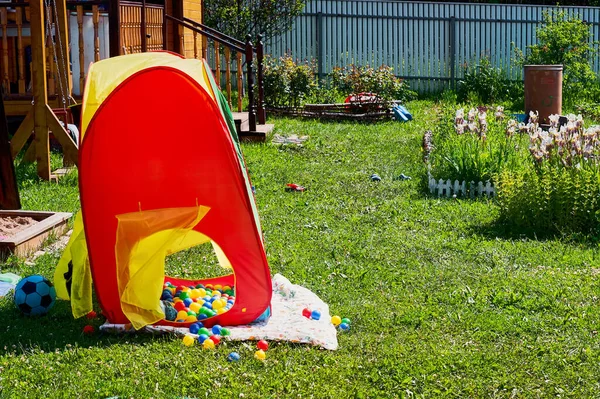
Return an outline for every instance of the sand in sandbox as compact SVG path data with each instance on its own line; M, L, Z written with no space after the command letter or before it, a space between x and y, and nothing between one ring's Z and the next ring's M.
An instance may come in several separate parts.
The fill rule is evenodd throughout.
M8 216L6 217L0 217L0 240L5 239L34 224L38 222L30 217L24 217L20 216L12 217Z

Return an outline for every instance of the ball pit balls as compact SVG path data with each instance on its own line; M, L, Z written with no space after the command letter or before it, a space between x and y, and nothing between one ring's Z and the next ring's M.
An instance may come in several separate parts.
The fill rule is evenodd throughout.
M212 328L212 333L215 335L221 335L222 327L219 325L214 325Z
M185 335L183 338L183 342L185 346L189 346L188 347L193 345L195 340L194 339L194 338L188 335Z
M341 322L346 324L349 325L351 324L351 322L349 318L343 318L341 321Z
M227 358L228 361L233 362L239 361L240 357L240 356L237 352L233 352L229 354Z
M205 327L201 327L198 332L199 335L203 334L207 336L207 337L211 335L212 335L210 331L206 328Z
M230 336L231 333L230 330L226 328L222 328L221 331L221 336Z
M202 344L204 349L213 349L215 348L215 344L213 340L209 339L206 339Z
M338 316L333 316L331 319L331 323L336 327L342 323L341 318Z
M166 282L161 293L161 298L165 308L165 320L179 322L191 323L225 313L235 305L235 297L234 288L229 286L222 286L218 284L213 287L211 284L204 285L200 284L193 286L187 286L181 285L176 287L171 282Z
M344 331L346 331L350 330L350 325L346 323L341 323L339 326L340 329Z
M302 311L302 315L307 318L310 318L311 317L311 313L312 313L308 308L304 308Z
M259 349L255 352L254 357L259 360L264 361L266 359L266 355L264 351Z
M202 344L209 338L208 335L204 334L200 334L197 339L200 344Z
M189 328L190 333L195 334L197 334L201 327L200 326L198 323L193 323L195 324L191 324Z
M220 343L220 337L217 335L213 335L208 338L212 341L213 341L214 344L217 345Z
M258 349L263 351L267 351L269 346L268 342L264 340L260 340L259 342L258 340L257 347Z
M311 313L311 318L315 320L319 320L321 316L321 315L320 311L316 310L313 310Z

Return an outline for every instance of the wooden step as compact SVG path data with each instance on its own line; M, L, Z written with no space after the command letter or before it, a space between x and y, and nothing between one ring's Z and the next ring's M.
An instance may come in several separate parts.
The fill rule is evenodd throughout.
M273 131L275 125L270 124L261 125L257 124L255 132L250 130L249 121L249 116L247 112L233 112L234 121L236 126L237 133L241 141L248 142L263 142L266 140L266 136Z

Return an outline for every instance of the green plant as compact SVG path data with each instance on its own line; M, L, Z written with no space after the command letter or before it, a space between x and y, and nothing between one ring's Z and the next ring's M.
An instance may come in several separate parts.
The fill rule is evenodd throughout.
M416 98L416 93L410 90L407 83L393 74L393 69L388 66L382 66L378 68L374 68L369 66L361 66L352 65L345 67L335 67L329 76L332 87L336 88L341 92L350 95L356 95L360 93L374 93L381 101L388 102L393 100L406 101L412 100Z
M314 65L308 63L302 64L297 63L292 59L291 55L286 55L278 59L266 56L264 60L264 86L265 102L267 106L277 107L286 106L296 107L303 104L317 86L314 70Z
M523 96L523 86L521 82L513 82L508 79L505 72L500 68L493 67L489 57L482 57L478 64L466 64L464 67L464 78L458 82L457 94L459 101L464 102L490 105L504 100L515 101Z
M547 65L558 64L563 65L563 83L565 100L572 103L589 95L589 89L597 79L591 65L596 53L594 46L597 42L592 42L592 34L589 25L578 17L568 15L566 11L557 10L543 12L543 25L536 29L537 43L527 47L525 54L519 48L515 49L516 63L521 66L529 64L534 65Z
M510 171L506 171L499 176L499 200L502 218L516 226L524 227L538 231L569 233L581 232L588 233L597 233L600 226L600 127L584 128L584 120L579 116L569 115L567 124L558 127L559 115L550 116L551 126L548 131L544 131L537 125L537 115L530 113L531 122L527 127L530 139L529 150L533 166L521 174Z
M511 125L507 128L504 122L504 114L501 106L494 111L494 116L490 121L486 107L481 107L477 110L473 107L465 117L463 109L459 109L456 113L453 126L448 114L444 115L443 119L434 131L433 150L429 158L433 178L438 178L471 182L477 182L494 181L497 174L506 169L519 169L521 162L520 152L523 146L524 140Z

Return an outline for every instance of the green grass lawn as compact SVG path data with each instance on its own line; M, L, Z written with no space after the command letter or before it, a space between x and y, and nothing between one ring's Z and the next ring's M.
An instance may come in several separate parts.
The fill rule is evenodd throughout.
M317 293L330 307L332 313L352 318L352 331L338 335L339 350L331 352L303 345L273 342L264 363L254 360L252 343L229 342L212 352L183 346L181 340L173 337L99 335L85 336L81 332L88 319L73 320L68 303L59 301L48 316L33 320L20 315L9 298L0 299L0 398L103 398L107 397L162 398L270 398L511 397L597 397L600 390L600 309L600 250L592 240L543 239L507 233L496 221L499 212L493 201L446 200L428 197L422 190L425 170L419 151L423 132L434 124L440 110L431 102L415 102L408 105L416 120L406 124L393 122L376 124L330 123L275 119L277 133L311 136L302 148L280 148L267 144L242 145L254 185L272 274L279 273ZM19 170L23 208L75 212L79 207L76 175L57 184L36 182L33 168ZM3 272L41 273L51 278L60 254L49 254L37 259L34 266L12 259L1 267ZM170 260L169 272L183 276L207 274L205 269L195 269L190 263L202 264L200 254L188 253ZM307 186L305 194L284 192L286 182ZM239 363L227 363L226 356L233 349L243 355ZM414 177L409 181L391 180L401 173ZM368 179L375 172L384 179L377 183Z

